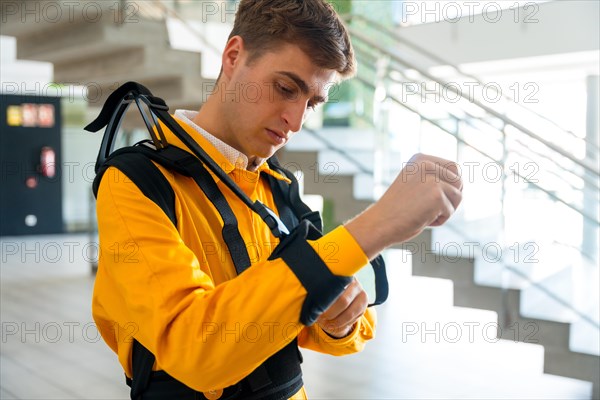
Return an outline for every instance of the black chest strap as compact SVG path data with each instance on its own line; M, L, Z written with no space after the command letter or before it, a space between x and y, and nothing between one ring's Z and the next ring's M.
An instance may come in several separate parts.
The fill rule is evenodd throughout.
M302 372L300 367L301 359L296 338L289 344L269 358L248 376L239 382L224 389L220 400L240 399L249 400L281 400L288 399L299 391L303 387ZM133 379L126 378L126 382L131 388L131 400L142 400L149 399L153 400L194 399L203 400L208 398L202 393L194 390L172 377L164 371L151 371L154 360L151 352L141 345L138 341L134 341L132 360Z
M273 170L288 178L291 182L289 184L270 175L267 175L276 206L281 219L287 226L294 227L298 225L303 220L308 220L320 231L322 231L323 225L319 211L313 211L301 200L300 193L299 184L294 174L281 166L276 156L272 156L268 161L269 167Z

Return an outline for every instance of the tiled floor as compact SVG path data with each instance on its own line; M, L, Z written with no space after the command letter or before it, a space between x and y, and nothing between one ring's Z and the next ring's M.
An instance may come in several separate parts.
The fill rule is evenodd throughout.
M379 323L378 336L363 353L347 357L335 358L304 351L305 360L304 367L307 390L312 399L504 398L536 398L586 399L590 397L591 387L588 383L541 374L541 347L503 341L487 343L480 341L454 343L449 339L450 331L442 329L425 335L407 335L407 328L434 327L441 321L443 327L456 327L477 321L482 324L495 318L493 313L452 308L450 303L452 286L446 281L411 278L405 265L389 265L392 292L389 303L379 308ZM0 399L128 399L128 391L115 356L98 336L90 314L90 302L94 279L89 270L89 251L94 249L87 236L65 235L1 239L1 310L2 331L0 359ZM483 331L476 330L473 336L483 336Z

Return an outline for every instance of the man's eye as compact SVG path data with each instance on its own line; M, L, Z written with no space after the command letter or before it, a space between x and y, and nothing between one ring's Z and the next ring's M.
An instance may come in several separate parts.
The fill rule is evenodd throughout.
M281 92L285 95L290 97L294 95L294 90L290 88L279 83L276 83L276 86L280 92Z

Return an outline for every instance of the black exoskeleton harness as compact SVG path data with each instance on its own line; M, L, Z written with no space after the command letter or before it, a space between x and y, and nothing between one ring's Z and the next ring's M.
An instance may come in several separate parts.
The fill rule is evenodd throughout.
M192 178L216 208L223 221L222 235L238 275L250 266L250 259L234 213L212 177L209 170L231 189L236 196L261 217L280 242L269 259L282 258L306 289L307 295L298 320L306 326L312 325L346 287L352 278L333 275L307 241L321 237L322 222L318 212L313 212L300 198L298 182L293 174L281 167L275 157L268 160L269 166L291 180L290 185L267 174L279 216L259 201L253 202L168 113L168 108L163 100L153 96L147 88L135 82L127 82L110 95L97 119L84 128L94 133L107 126L96 163L96 177L92 186L96 196L104 172L111 166L118 168L137 186L144 195L158 205L176 227L175 196L172 187L153 161L171 171ZM243 380L234 385L224 389L221 399L288 399L302 387L301 356L297 346L297 339L293 341L273 355ZM171 377L164 371L151 371L156 357L134 338L132 361L133 378L126 381L131 387L131 399L206 399L202 393L197 392ZM124 114L133 101L138 106L152 139L113 152L115 138ZM371 262L375 274L376 298L372 306L386 301L388 289L383 259L379 256ZM167 143L157 118L191 150L193 154ZM150 117L144 109L143 103L150 112Z

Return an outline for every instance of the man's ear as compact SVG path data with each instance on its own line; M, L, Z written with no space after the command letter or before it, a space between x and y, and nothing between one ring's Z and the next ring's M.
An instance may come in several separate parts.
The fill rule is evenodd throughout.
M229 39L226 45L222 55L222 74L228 79L230 79L234 71L237 67L243 63L244 51L244 44L243 40L240 36L236 35Z

